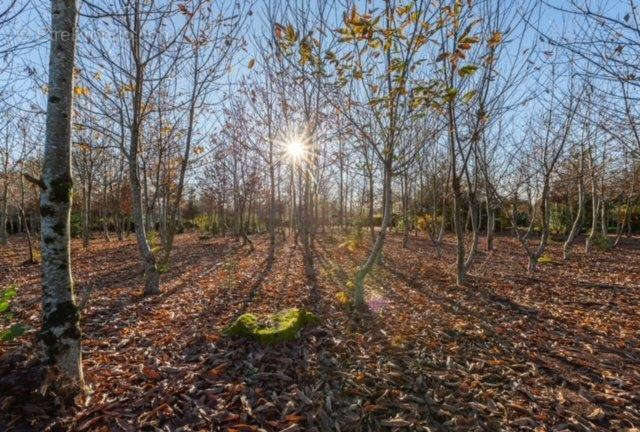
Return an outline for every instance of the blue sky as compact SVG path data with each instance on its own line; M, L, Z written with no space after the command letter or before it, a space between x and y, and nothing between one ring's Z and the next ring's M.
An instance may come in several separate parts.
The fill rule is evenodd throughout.
M41 116L33 117L31 113L44 107L44 98L39 86L46 81L46 73L48 57L48 45L46 29L49 18L49 2L42 0L33 0L32 5L15 23L14 29L9 31L12 41L34 42L13 59L13 66L8 71L0 71L0 82L8 83L9 89L5 93L12 94L13 103L22 113L41 120ZM573 26L573 17L545 7L541 10L540 29L543 33L554 35L570 31ZM258 0L255 5L251 23L247 30L248 37L253 32L264 33L264 11L269 0ZM601 8L609 13L622 17L628 9L626 1L614 0L586 0L594 7ZM249 51L239 53L236 65L228 78L231 82L241 77L257 73L257 68L253 72L245 68L249 58L254 57L249 46ZM522 91L536 86L537 75L527 77L528 82L522 87ZM548 0L551 4L560 7L569 7L569 0ZM552 50L546 43L538 41L538 51ZM535 30L529 29L531 42L539 37ZM382 0L372 2L379 7L383 6ZM518 114L520 122L527 119L525 110L525 118ZM360 1L362 5L370 2ZM336 16L340 16L341 12L337 11ZM0 60L0 69L2 69L2 60ZM271 5L279 3L271 1Z

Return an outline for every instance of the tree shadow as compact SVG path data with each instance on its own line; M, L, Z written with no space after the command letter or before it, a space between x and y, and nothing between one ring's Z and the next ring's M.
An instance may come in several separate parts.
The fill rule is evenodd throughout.
M581 394L592 404L598 405L599 397L598 392L585 392L585 386L605 385L602 377L603 371L611 370L611 355L617 357L617 363L625 365L626 372L617 369L628 381L623 387L630 391L633 380L629 374L633 364L639 365L640 359L615 347L614 342L602 343L609 339L606 334L592 330L587 333L575 323L554 315L545 310L524 305L512 299L494 292L487 280L475 277L467 287L450 288L457 293L454 297L439 293L442 287L434 288L426 285L431 275L408 273L406 268L412 264L390 260L386 264L386 270L405 283L412 291L430 302L446 306L446 312L453 315L458 322L466 322L481 328L488 338L487 342L505 353L503 357L517 358L520 363L532 362L537 368L553 385L565 387ZM466 346L474 342L467 336L456 331L450 334ZM506 332L501 329L520 328L518 332ZM392 290L403 292L401 286L397 285ZM597 354L610 354L603 360ZM605 411L609 415L613 415L613 408ZM591 347L591 353L584 349L585 345ZM402 293L409 297L411 292Z
M248 294L242 302L236 314L239 316L246 312L258 295L260 288L267 277L271 272L273 267L274 257L269 253L259 266L263 268L262 269L247 279L247 282L251 281L249 285Z

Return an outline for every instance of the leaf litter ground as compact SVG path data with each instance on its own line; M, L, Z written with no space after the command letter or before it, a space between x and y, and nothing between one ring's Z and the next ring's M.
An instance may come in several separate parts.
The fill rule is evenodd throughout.
M367 312L353 313L337 300L367 249L348 250L337 246L345 239L329 235L317 239L314 253L316 280L305 278L300 248L289 242L278 244L273 261L268 260L268 239L255 236L253 251L227 239L185 234L178 238L172 264L162 280L162 295L142 298L134 238L118 241L94 240L88 250L73 242L73 270L83 314L85 376L90 392L66 405L52 391L41 394L43 377L37 373L35 331L39 324L39 266L24 264L26 242L17 238L0 251L0 286L20 285L13 313L32 329L21 340L0 346L0 430L153 431L376 431L380 430L443 431L638 431L640 427L640 239L627 239L616 251L585 254L577 248L572 259L562 263L560 245L550 245L551 262L529 277L524 269L525 258L514 239L499 237L495 253L480 254L467 287L455 288L452 265L455 245L448 239L441 260L425 238L413 238L405 250L399 237L390 237L382 261L367 281ZM298 341L272 346L221 337L222 328L243 312L270 313L290 307L307 308L322 317L321 325L303 331Z

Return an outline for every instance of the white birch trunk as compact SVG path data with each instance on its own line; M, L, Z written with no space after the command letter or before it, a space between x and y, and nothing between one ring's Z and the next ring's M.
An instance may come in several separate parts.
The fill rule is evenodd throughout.
M71 134L73 94L73 78L76 32L76 0L52 0L52 31L49 67L49 93L47 109L45 147L41 198L40 202L42 222L41 239L42 260L43 320L40 338L45 363L57 365L69 378L82 385L81 342L80 315L76 303L70 265L70 214L72 191L71 160Z

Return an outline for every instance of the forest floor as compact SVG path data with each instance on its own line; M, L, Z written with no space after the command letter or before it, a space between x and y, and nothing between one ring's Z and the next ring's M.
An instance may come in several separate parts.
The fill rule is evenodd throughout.
M40 310L39 265L25 265L26 243L16 237L0 253L0 289L14 283L20 287L13 306L15 317L32 328L21 339L0 346L0 430L133 431L395 431L640 431L640 238L625 239L615 251L586 254L578 244L570 261L562 262L560 244L551 242L549 254L553 261L527 276L522 248L510 237L497 237L495 253L479 255L466 288L455 287L453 238L447 238L442 259L425 238L412 238L405 250L398 235L389 237L382 262L367 280L369 309L355 315L336 298L366 254L367 246L352 250L339 247L342 237L322 236L315 244L316 281L312 282L303 277L301 249L288 242L278 245L272 266L267 259L267 237L254 237L255 251L226 238L205 238L193 233L178 236L172 266L162 277L162 295L141 298L141 276L133 236L123 241L94 240L88 250L73 240L73 271L83 310L83 361L89 392L63 409L48 391L44 397L33 391L37 381L33 369ZM270 312L296 306L308 308L322 317L319 326L304 330L297 341L271 346L221 336L221 330L243 311Z

